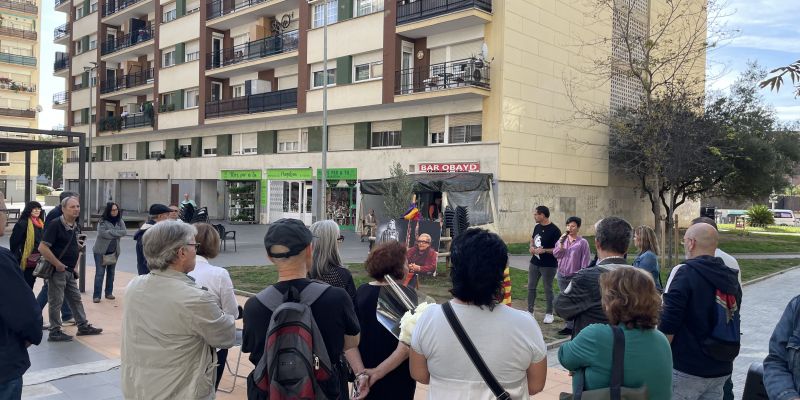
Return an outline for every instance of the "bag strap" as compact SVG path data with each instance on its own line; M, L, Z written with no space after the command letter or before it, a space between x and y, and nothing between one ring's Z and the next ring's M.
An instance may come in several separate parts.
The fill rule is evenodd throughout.
M441 307L453 331L472 362L497 399L504 400L511 398L510 394L504 390L489 369L475 347L455 314L449 302L445 302Z
M271 311L273 311L284 302L284 294L282 293L273 285L268 287L257 294L256 297L261 303ZM310 307L330 286L321 282L311 281L303 290L300 294L300 302Z
M613 338L612 367L611 373L610 392L611 400L621 400L621 388L623 384L624 374L625 335L623 330L617 326L612 326Z
M330 286L330 285L316 281L312 281L309 285L306 286L300 294L300 302L310 307Z
M61 259L64 255L69 247L69 245L66 245L62 250L60 254L57 258L60 262ZM70 239L70 242L74 239L75 235L75 229L72 230L72 235Z

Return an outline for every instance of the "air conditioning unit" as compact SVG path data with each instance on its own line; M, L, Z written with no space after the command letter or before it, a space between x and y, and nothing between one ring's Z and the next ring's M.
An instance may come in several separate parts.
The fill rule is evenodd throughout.
M271 90L271 81L259 80L246 80L245 83L245 94L246 96L270 92Z

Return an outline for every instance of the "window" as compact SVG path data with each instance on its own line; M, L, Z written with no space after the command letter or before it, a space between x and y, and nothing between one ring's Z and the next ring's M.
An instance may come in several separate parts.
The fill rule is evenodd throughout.
M122 147L122 160L136 160L136 144L134 143L129 143L127 144L123 144Z
M316 88L323 87L324 83L324 71L316 71L313 75L313 87ZM328 81L328 86L335 84L335 74L336 68L331 68L333 69L328 69L328 75L327 79Z
M185 58L185 62L195 61L199 59L199 53L200 52L196 51L191 53L186 53Z
M97 0L96 0L91 3L90 4L90 9L89 13L93 13L97 11L98 9L98 4Z
M203 151L203 156L216 156L217 153L217 149L215 148L204 148Z
M325 10L325 4L329 5L328 6L327 13L327 23L330 24L335 23L338 19L338 1L334 0L326 3L321 3L314 5L313 11L312 28L316 28L324 26Z
M390 147L397 147L401 145L400 137L401 131L380 131L378 132L372 132L371 143L371 148Z
M75 46L76 54L80 54L84 52L82 39L75 42Z
M2 152L4 153L0 153L0 163L8 163L8 153Z
M217 136L207 136L202 138L202 147L203 151L202 152L204 157L211 157L216 156L217 152Z
M162 23L166 23L175 20L177 17L177 12L176 8L177 4L173 2L163 7L163 14Z
M82 18L86 15L84 11L83 3L80 4L82 5L77 6L76 9L76 19L78 19Z
M149 143L150 159L159 159L164 157L165 143L164 141L151 141Z
M103 161L110 161L112 160L112 156L111 151L112 153L112 147L108 145L107 145L103 147Z
M184 108L191 108L198 107L199 103L199 89L189 89L185 91Z
M178 153L179 153L181 157L191 157L191 151L192 147L191 144L191 139L179 139L178 146Z
M174 48L171 49L163 51L162 58L162 67L168 67L173 66L175 65Z
M450 144L480 142L482 137L482 117L481 113L467 113L444 116L428 117L428 129L430 137L430 144Z
M290 130L278 131L278 153L286 153L307 151L308 141L308 133L307 129L302 129L298 130L292 129Z
M244 85L235 85L237 86L233 86L233 97L236 98L245 96L245 94Z
M356 17L370 14L384 10L384 0L357 0L356 11Z
M160 111L163 112L170 111L174 111L175 107L174 100L175 102L175 93L171 92L167 93L161 95L161 107Z
M449 143L461 143L480 142L482 134L482 125L467 125L465 126L453 126L449 128Z
M293 141L289 142L279 142L278 151L280 153L293 152L297 152L299 147L297 141Z
M358 65L355 66L355 76L354 81L360 81L378 78L382 76L382 61L377 62Z
M242 134L236 134L232 136L232 155L238 155L257 154L257 133L244 133Z
M97 78L96 69L92 69L89 74L90 74L90 82L89 82L91 86L96 86L97 84Z
M91 35L89 38L89 46L88 50L92 50L96 49L97 45L97 39L96 35Z

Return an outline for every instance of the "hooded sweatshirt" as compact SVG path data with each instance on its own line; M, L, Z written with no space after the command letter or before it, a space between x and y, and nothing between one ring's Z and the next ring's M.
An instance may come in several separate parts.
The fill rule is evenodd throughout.
M716 288L727 294L733 294L741 310L742 291L737 278L737 272L727 267L720 258L709 256L701 256L688 260L675 268L663 296L663 307L659 328L665 335L674 335L672 346L674 369L690 375L706 378L722 377L731 374L734 363L715 360L704 353L702 343L710 334L713 327L716 302Z
M140 228L135 234L133 238L136 242L137 270L139 275L144 275L150 272L147 262L146 258L144 256L143 251L142 238L147 229L151 227L156 224L156 220L151 219L144 223Z

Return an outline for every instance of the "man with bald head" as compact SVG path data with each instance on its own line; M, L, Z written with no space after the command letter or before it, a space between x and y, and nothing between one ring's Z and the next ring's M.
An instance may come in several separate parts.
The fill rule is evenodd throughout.
M659 328L671 342L673 354L673 400L704 399L722 400L724 384L731 374L734 360L739 350L739 314L741 306L742 291L735 271L725 265L722 259L715 257L719 235L714 227L706 223L697 223L688 228L683 239L686 256L686 261L673 269L663 295L663 307Z

